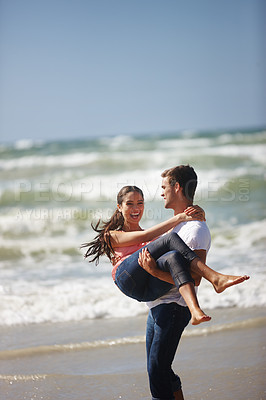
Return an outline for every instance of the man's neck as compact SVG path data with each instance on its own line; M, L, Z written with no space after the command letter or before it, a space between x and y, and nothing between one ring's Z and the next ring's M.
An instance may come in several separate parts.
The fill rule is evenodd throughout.
M174 206L173 208L174 212L174 215L176 215L180 213L184 212L185 209L193 204L193 203L187 200L188 199L183 199L182 201L178 201Z

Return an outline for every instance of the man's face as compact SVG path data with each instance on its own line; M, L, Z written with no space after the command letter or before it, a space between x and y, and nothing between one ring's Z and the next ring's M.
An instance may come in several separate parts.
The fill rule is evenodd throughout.
M162 181L162 191L161 196L163 197L165 204L164 203L165 208L174 208L174 206L177 200L176 191L176 184L175 186L171 186L169 182L167 177L164 177Z

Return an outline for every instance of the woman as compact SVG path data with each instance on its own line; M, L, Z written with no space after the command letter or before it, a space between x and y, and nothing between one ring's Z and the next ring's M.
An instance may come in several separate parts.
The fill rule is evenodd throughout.
M202 276L211 281L216 291L220 292L230 286L249 278L245 276L239 277L224 275L217 273L201 262L195 253L191 251L176 233L170 233L163 235L179 223L190 220L204 220L204 212L198 207L189 207L186 211L144 231L139 225L144 209L144 199L142 191L135 186L124 186L117 195L117 208L111 218L99 228L100 220L94 229L98 234L92 242L83 244L82 247L88 247L84 257L94 256L90 261L98 263L100 255L107 254L113 265L112 275L116 284L123 293L140 301L152 301L168 292L172 287L172 283L176 285L188 306L192 316L192 325L211 320L199 307L194 287L194 282L190 274L189 265L195 269L199 265L204 266ZM153 258L160 270L170 272L173 282L166 282L153 276L140 266L147 267L152 264ZM210 279L208 273L209 269L213 272Z

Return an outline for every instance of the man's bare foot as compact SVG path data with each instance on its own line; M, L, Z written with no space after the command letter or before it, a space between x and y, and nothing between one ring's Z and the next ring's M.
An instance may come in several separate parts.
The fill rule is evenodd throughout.
M213 284L213 286L215 290L217 293L221 293L226 289L232 286L236 285L245 281L249 279L250 277L246 275L242 276L227 275L219 274L219 275Z
M199 310L199 312L196 312L192 314L191 323L193 325L197 325L201 323L210 321L211 319L211 317L206 315L202 310Z

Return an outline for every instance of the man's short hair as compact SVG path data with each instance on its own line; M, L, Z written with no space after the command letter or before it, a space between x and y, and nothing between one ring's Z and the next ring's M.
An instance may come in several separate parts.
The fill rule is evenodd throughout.
M173 186L177 183L179 183L180 187L182 188L183 194L189 201L193 201L193 200L197 185L197 176L194 170L191 166L187 165L182 165L167 169L161 174L161 177L166 178L168 178L168 180L171 186Z

